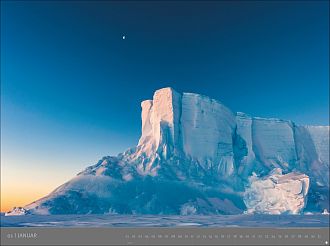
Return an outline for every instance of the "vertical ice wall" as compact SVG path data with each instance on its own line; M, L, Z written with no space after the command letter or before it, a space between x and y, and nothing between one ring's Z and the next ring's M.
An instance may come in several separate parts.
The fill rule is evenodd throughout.
M138 144L148 155L157 152L163 156L176 155L182 155L192 161L196 161L206 170L210 170L230 175L234 170L234 162L232 137L235 126L235 117L231 111L220 103L207 97L196 94L188 93L179 94L170 88L165 88L156 91L152 100L147 100L142 102L142 135Z
M189 93L183 93L182 100L182 110L181 121L183 149L186 156L196 161L206 169L211 169L224 175L231 175L234 171L234 162L232 137L235 126L235 118L232 112L227 108L217 101L201 95Z
M153 101L151 100L146 100L141 103L142 111L141 115L142 127L142 132L141 136L139 140L139 144L137 145L141 146L145 143L146 143L153 138L153 128L151 120L152 118L152 111Z
M317 182L317 185L329 187L329 126L301 126L299 133L299 135L297 130L297 144L300 148L298 149L300 153L299 160L301 165L306 167L306 171L312 178L312 182L315 183Z
M173 90L172 88L165 88L158 90L154 93L153 100L146 100L141 103L142 111L141 117L142 119L142 134L139 141L138 146L144 149L147 155L151 154L157 151L173 151L179 148L180 125L181 95Z
M290 171L296 168L298 157L297 157L294 126L291 122L277 119L268 119L256 117L252 117L239 112L236 117L237 124L236 135L235 149L241 151L236 151L235 155L238 168L238 173L240 176L247 177L253 172L263 175L275 168L280 168L285 171Z
M252 117L242 113L233 114L229 109L219 102L202 95L190 93L180 94L170 88L163 88L155 92L152 100L142 101L142 133L138 146L147 157L156 153L166 159L172 156L178 156L196 163L205 170L224 177L234 174L244 177L250 176L253 171L262 174L266 174L274 168L280 168L285 172L296 170L304 172L311 176L311 181L316 183L316 179L323 185L329 186L329 177L323 173L329 170L329 127L307 127L297 126L290 121Z
M329 168L329 126L306 126L306 128L310 135L315 147L316 152L320 162L325 163Z
M252 129L252 139L254 152L258 160L271 170L271 169L276 168L281 168L282 170L289 171L295 167L297 159L296 152L293 127L292 122L276 119L253 118Z
M255 154L253 150L252 126L253 121L252 117L248 115L241 112L238 112L236 116L237 127L236 130L235 143L234 147L235 151L235 157L236 164L238 168L238 174L241 176L246 177L254 171L256 163L255 160Z

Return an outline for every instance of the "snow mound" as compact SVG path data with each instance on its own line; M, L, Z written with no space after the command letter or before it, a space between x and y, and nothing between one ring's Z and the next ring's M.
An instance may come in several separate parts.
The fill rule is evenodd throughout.
M324 215L330 215L330 213L326 210L328 209L323 209L325 210L321 213Z

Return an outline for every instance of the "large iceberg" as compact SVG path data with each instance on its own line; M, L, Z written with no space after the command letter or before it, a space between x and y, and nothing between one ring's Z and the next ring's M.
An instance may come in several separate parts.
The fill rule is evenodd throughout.
M91 213L110 213L161 214L233 214L242 213L246 210L255 212L268 213L272 210L277 213L287 212L298 213L304 210L314 212L329 209L329 126L297 126L294 122L277 119L268 119L253 117L243 113L234 113L220 102L198 94L188 93L179 93L170 88L163 88L155 92L152 100L146 100L141 103L142 133L137 146L115 156L106 156L94 165L89 167L45 197L24 207L30 213L42 214ZM272 181L274 188L270 189L276 196L273 210L268 196L262 196L265 183L271 185ZM271 173L273 169L283 171L283 175ZM297 193L299 182L303 188ZM255 196L251 196L251 190L257 191ZM296 190L292 191L288 187L294 185ZM258 179L253 181L253 174L257 175ZM258 209L253 203L261 205ZM291 201L286 205L284 200Z

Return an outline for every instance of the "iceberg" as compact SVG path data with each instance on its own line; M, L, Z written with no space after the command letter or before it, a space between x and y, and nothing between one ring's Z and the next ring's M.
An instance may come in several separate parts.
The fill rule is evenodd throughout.
M329 210L329 176L324 174L329 173L329 126L298 126L292 121L254 117L240 112L234 113L221 102L202 95L191 93L179 93L171 88L163 88L154 93L152 100L146 100L141 103L141 116L142 124L141 136L136 146L116 156L106 156L94 165L88 167L71 180L57 188L47 196L24 207L30 214L88 214L93 213L148 214L239 214L248 211L254 213L295 213Z

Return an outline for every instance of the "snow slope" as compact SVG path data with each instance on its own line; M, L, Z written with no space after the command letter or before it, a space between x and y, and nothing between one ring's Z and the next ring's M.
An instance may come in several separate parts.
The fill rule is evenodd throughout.
M152 100L146 100L141 103L142 133L137 146L115 156L102 158L98 163L85 169L74 178L45 197L24 207L29 213L40 214L48 213L53 214L121 213L138 214L238 214L246 210L264 213L280 213L284 212L297 213L304 211L322 211L329 208L329 178L328 174L329 170L329 126L298 126L290 121L252 117L243 113L234 113L220 102L201 95L190 93L179 93L170 88L163 88L155 92ZM280 190L274 208L264 205L270 201L267 192L263 192L263 185L274 178L273 169L283 172L286 181L280 184L273 181L274 191ZM304 185L306 194L287 191L285 186L297 185L297 176ZM260 194L256 196L250 195L248 200L244 199L252 187ZM288 198L292 202L284 209L279 209ZM250 204L263 205L261 210ZM254 173L257 178L252 178Z

